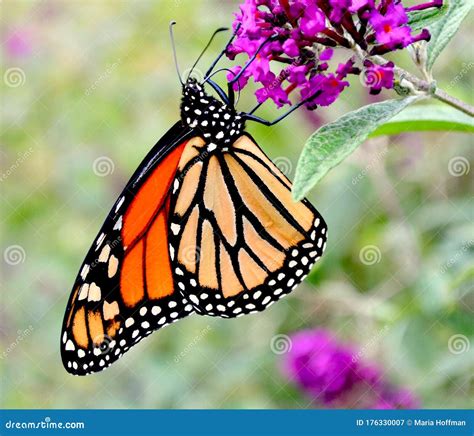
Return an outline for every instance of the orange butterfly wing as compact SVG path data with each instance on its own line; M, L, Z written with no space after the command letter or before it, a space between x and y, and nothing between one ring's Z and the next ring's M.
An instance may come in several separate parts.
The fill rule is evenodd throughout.
M184 297L190 300L197 313L214 316L233 317L264 310L275 301L291 292L304 278L321 255L326 245L327 227L322 217L307 200L294 202L291 196L291 183L268 158L249 135L239 137L229 148L210 153L206 147L197 148L188 159L183 155L177 175L180 184L177 189L177 196L172 198L172 206L170 242L176 253L172 253L174 270L180 291Z
M168 249L168 217L171 187L180 160L189 140L182 132L182 128L178 123L154 148L145 159L119 198L85 259L73 288L64 319L61 340L61 352L64 365L70 373L81 375L102 370L123 355L128 349L155 330L189 314L193 311L192 306L175 288Z

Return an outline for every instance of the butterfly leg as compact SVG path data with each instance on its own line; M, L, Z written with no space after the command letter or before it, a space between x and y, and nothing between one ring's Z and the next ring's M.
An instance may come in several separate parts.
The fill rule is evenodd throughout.
M207 83L214 89L221 99L226 105L230 105L230 100L231 102L230 96L228 96L222 88L215 82L210 79L207 79ZM232 101L233 99L233 94L232 96Z
M257 122L264 125L268 126L272 126L276 124L285 118L298 108L303 104L306 103L303 101L294 106L289 110L274 120L272 121L266 120L251 113L245 115L245 119L251 121Z
M214 89L224 103L228 106L229 106L233 107L235 103L235 92L232 86L232 84L228 84L228 88L227 95L225 92L218 84L210 79L207 79L207 83Z
M270 36L259 46L254 54L234 77L228 82L228 86L229 100L232 106L234 105L234 92L233 85L238 82L240 78L247 69L255 60L263 47L269 42L276 39L276 36Z
M261 105L257 105L250 113L245 114L245 119L257 122L267 126L271 126L276 124L285 118L300 107L320 94L320 91L317 91L309 97L303 100L289 109L289 110L274 120L272 121L266 120L260 117L253 115L253 114Z

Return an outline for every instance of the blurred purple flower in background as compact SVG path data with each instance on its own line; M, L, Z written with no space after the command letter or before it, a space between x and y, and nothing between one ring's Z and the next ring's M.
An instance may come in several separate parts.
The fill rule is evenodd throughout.
M418 34L414 34L408 24L408 12L441 6L443 1L437 0L407 8L399 0L245 0L236 16L233 26L237 34L236 38L226 53L231 60L242 53L254 59L247 67L240 79L234 86L236 90L245 87L250 77L261 86L256 93L259 104L271 98L278 107L292 103L287 96L298 88L308 110L332 104L349 84L345 79L350 74L359 75L364 67L364 60L374 55L382 55L422 40L429 40L430 34L425 28ZM381 69L372 68L380 78L380 82L366 85L372 93L378 93L383 88L393 88L393 63L385 63ZM334 48L344 48L349 55L347 62L336 66L334 73L328 72ZM232 79L242 67L229 71L228 80ZM270 69L279 64L279 71ZM355 67L356 62L361 65Z
M351 408L398 409L415 408L419 406L418 400L407 390L397 388L384 380L378 367L360 362L357 351L352 347L339 343L330 331L320 329L300 331L291 337L291 350L286 356L283 366L283 370L287 377L291 380L315 402L328 407Z
M419 400L407 389L402 388L397 390L390 386L385 386L381 396L375 404L374 409L406 409L419 408L420 404Z
M26 57L30 55L32 51L32 40L30 32L24 29L17 29L8 33L5 39L5 45L4 45L6 53L10 57L18 58L22 57Z

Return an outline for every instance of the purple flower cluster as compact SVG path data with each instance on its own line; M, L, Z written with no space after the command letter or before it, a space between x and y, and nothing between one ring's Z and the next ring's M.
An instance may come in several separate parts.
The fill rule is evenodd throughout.
M228 75L229 81L244 68L243 72L234 85L235 89L242 89L251 78L261 86L256 93L259 104L270 98L279 107L290 103L289 94L297 88L308 109L330 105L349 84L346 79L349 74L359 74L366 69L372 80L367 85L372 93L378 93L383 88L392 88L394 83L393 74L393 64L356 66L357 57L354 52L363 53L367 56L380 55L402 48L421 40L427 40L431 37L426 29L414 36L408 24L408 11L441 6L443 0L436 0L406 9L400 0L245 0L236 16L233 26L237 34L235 40L226 53L231 60L242 53L254 59L247 67L235 66ZM329 64L337 47L353 50L350 58L331 71Z
M291 337L292 346L284 362L284 373L315 402L330 407L353 408L398 409L415 408L420 404L408 390L396 388L392 385L384 381L379 370L374 366L361 363L358 355L353 348L339 343L330 332L321 329L298 332Z

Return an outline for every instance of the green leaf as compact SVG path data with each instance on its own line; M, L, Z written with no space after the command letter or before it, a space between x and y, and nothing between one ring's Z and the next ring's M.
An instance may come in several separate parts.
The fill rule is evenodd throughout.
M409 97L402 99L390 100L365 106L353 112L346 114L334 122L324 125L313 134L306 142L298 162L292 193L295 200L301 200L308 191L331 169L340 163L349 155L380 125L385 123L410 104L419 99L419 97Z
M384 135L394 135L405 132L428 131L456 131L461 132L474 133L474 119L463 113L455 109L448 106L433 104L411 106L394 117L384 124L379 126L369 137L374 137Z
M461 23L473 6L473 0L451 0L449 4L448 9L442 17L428 28L431 34L431 38L428 47L428 52L427 65L428 71L432 69L435 60L456 33Z
M439 20L443 15L445 15L448 9L448 3L446 0L441 7L437 8L431 8L423 10L408 12L408 24L414 32L420 31L425 28Z

